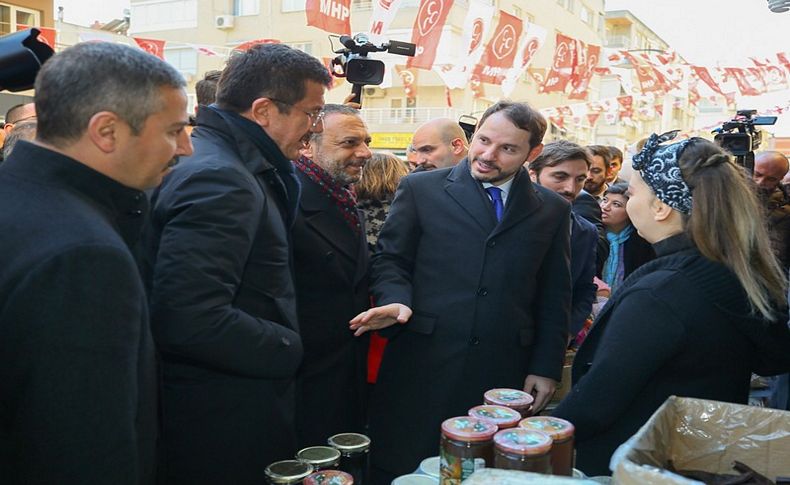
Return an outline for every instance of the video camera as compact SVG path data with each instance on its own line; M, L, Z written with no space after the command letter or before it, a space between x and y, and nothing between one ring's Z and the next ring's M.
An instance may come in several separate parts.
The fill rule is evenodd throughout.
M0 37L0 90L8 90L13 92L24 91L33 87L37 73L44 62L54 54L53 48L38 40L39 30L31 27L31 29L17 32Z
M752 174L754 163L754 150L758 149L762 140L762 132L756 129L755 126L775 124L778 118L774 116L756 116L757 110L739 110L734 118L713 131L715 134L714 141L720 146L731 153L735 158L737 163L744 167Z
M372 52L386 52L406 56L414 56L416 49L416 45L411 43L398 41L391 41L376 45L369 41L368 34L360 33L353 37L342 35L339 39L344 48L334 51L338 56L332 60L332 74L336 77L345 77L348 82L353 84L352 92L356 95L351 101L361 104L362 87L366 85L380 85L384 78L385 66L382 61L370 59L366 56Z

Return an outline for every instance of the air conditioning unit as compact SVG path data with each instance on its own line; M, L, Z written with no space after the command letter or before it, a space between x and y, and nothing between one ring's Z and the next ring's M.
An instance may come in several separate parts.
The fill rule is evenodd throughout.
M368 98L382 98L386 96L386 89L375 87L363 87L363 97Z
M224 30L226 29L230 29L234 27L234 16L230 15L220 15L215 17L215 28Z

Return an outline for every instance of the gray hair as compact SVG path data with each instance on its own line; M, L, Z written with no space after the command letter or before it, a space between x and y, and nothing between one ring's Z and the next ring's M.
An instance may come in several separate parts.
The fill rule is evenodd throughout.
M361 115L359 110L350 106L342 104L326 104L323 108L324 117L328 116L331 114L341 114L351 116L355 116L361 118ZM323 133L311 132L310 142L314 144L320 143Z
M163 107L161 87L184 88L186 83L177 70L160 59L137 48L111 42L88 42L75 45L52 57L41 69L35 83L35 101L38 120L38 139L57 146L74 142L84 134L93 115L103 111L112 112L128 123L134 135L138 135L148 117Z
M36 135L36 130L37 124L36 120L29 120L16 123L5 139L2 149L3 160L8 158L14 147L19 140L25 140L30 141L34 139Z

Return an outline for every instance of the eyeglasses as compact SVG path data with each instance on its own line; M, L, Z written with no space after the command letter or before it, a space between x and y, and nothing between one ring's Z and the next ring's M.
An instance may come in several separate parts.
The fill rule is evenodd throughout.
M323 120L325 113L323 109L318 110L315 112L308 112L296 107L296 104L290 103L273 98L267 98L272 101L295 108L298 111L300 111L307 115L311 122L311 128L316 128Z

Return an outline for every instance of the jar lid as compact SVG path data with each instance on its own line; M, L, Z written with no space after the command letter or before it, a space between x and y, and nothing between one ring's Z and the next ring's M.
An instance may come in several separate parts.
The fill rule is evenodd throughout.
M494 436L494 441L497 448L509 453L524 455L543 455L550 451L552 444L552 439L548 434L538 431L520 428L513 428L500 431Z
M470 442L489 441L499 428L495 424L475 418L467 416L461 416L448 419L443 422L441 428L444 435L452 439Z
M550 416L535 416L524 419L519 423L519 427L544 432L553 438L553 440L562 440L573 436L575 431L574 425L563 419Z
M406 474L398 477L393 480L391 485L435 485L438 483L436 479L426 475L414 474Z
M265 470L265 474L272 483L279 484L281 483L285 484L304 479L313 472L313 466L304 462L296 460L285 460L276 462L269 465Z
M337 470L321 470L323 471L315 472L304 479L304 485L353 485L354 481L352 476L345 472Z
M420 464L419 469L420 472L432 477L439 479L440 477L440 456L435 456L424 459Z
M504 406L494 405L482 405L474 407L469 410L469 416L496 424L500 428L506 428L515 427L522 418L521 414L517 411Z
M484 400L486 404L490 404L511 407L529 407L534 401L533 395L520 390L503 388L498 389L492 389L484 393Z
M362 452L367 451L371 443L371 439L362 434L356 433L342 433L331 436L328 440L328 444L333 447L342 452Z
M341 454L337 449L327 446L316 446L305 448L299 451L296 456L297 459L309 463L317 468L329 466L339 462Z

